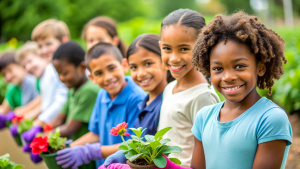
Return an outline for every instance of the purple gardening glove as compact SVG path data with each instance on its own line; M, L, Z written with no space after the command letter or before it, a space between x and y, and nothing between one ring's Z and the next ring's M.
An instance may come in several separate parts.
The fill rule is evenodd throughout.
M103 165L102 165L97 169L131 169L129 165L127 164L126 164L115 163L111 164L107 167L106 167Z
M18 128L18 126L16 125L12 125L12 127L11 125L9 129L12 136L15 137L19 134L17 130Z
M31 152L30 143L28 143L22 147L23 152Z
M0 115L0 129L1 129L5 128L6 124L6 119L5 115L1 114Z
M43 131L43 128L41 126L37 125L38 126L33 126L32 128L25 132L21 134L22 139L28 143L30 143L32 141L36 134Z
M66 168L70 167L73 169L75 169L83 164L88 164L90 161L95 160L101 160L102 158L101 145L100 143L96 143L92 144L87 143L86 145L77 146L69 148L66 148L57 152L57 155L56 160L58 165L62 165L62 168Z
M127 159L126 158L124 154L121 154L126 151L120 150L118 151L113 154L109 156L105 159L104 166L107 167L111 164L114 163L119 163L126 164Z
M9 112L5 114L6 121L11 122L14 117L16 116L14 112L13 111L9 111Z
M183 167L179 165L178 165L171 161L170 161L168 157L163 154L164 158L165 157L167 161L166 167L165 165L164 169L192 169L190 168ZM161 169L157 167L155 168L153 169Z
M36 155L31 152L30 154L30 158L32 162L36 164L42 161L43 160L39 155L39 154Z

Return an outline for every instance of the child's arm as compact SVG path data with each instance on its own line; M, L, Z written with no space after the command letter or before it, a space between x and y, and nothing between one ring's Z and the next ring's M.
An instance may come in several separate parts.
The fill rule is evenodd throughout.
M259 144L257 149L252 169L273 169L280 168L281 166L284 155L285 150L287 143L285 140L274 140L276 141L272 141Z
M12 110L8 103L6 99L5 99L0 107L0 114L5 114L10 111Z
M72 147L80 145L85 145L87 143L92 143L99 142L99 135L96 134L92 132L90 132L86 133L86 134L82 136L78 139L72 143L71 142L70 147Z
M54 118L54 119L49 122L50 125L54 128L55 128L63 124L64 124L64 123L66 119L66 114L60 113Z
M206 168L205 163L205 158L202 142L195 137L194 138L194 149L191 163L191 167L194 169L204 169Z
M80 128L82 126L83 122L72 119L70 120L66 123L65 124L60 126L59 129L60 127L60 133L62 137L70 137L74 135ZM65 114L61 114L59 115L63 115Z
M29 112L41 104L41 97L40 95L38 96L27 104L21 107L16 108L14 111L16 114L17 115L24 115L28 112Z
M35 107L31 110L25 113L27 114L24 114L24 118L27 119L36 119L41 112L41 105L39 104L40 105L36 105L36 107Z

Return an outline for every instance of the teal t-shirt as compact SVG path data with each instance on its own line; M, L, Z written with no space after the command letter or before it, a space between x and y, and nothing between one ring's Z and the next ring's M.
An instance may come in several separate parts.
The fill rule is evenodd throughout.
M210 169L214 168L231 169L252 169L252 167L256 153L257 148L259 144L275 140L286 140L287 143L281 168L285 168L285 165L290 146L292 142L292 129L285 111L270 100L264 97L259 100L251 107L235 119L229 122L219 122L219 117L220 111L223 106L224 102L202 108L197 114L192 130L195 137L202 142L205 156L206 168Z

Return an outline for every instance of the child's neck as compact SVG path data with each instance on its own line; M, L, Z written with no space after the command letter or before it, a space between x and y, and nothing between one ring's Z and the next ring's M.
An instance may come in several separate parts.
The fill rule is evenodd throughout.
M164 80L154 89L155 90L149 91L149 98L146 104L147 106L154 100L155 100L156 97L160 94L161 94L161 93L164 89L167 84L167 82L168 81Z
M234 102L227 100L225 102L223 108L222 108L220 113L219 120L221 122L228 122L233 120L242 114L256 103L261 97L257 92L256 90L247 95L244 99L238 102Z
M201 83L207 83L207 82L203 75L199 71L198 72L194 66L186 75L180 78L176 79L177 82L173 90L173 94L177 93L192 87L197 85Z
M77 90L78 89L88 80L86 76L82 76L82 77L76 86L74 88L76 92Z

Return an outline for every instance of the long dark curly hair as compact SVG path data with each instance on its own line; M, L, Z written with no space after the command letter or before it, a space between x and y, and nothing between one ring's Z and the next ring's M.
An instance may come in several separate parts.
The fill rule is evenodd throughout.
M272 93L272 87L274 84L274 79L279 79L282 74L284 74L283 67L283 63L287 63L284 53L285 42L277 33L270 29L266 28L264 24L259 21L256 16L251 16L241 11L230 16L220 15L216 15L214 19L206 26L201 30L200 34L193 51L193 56L192 61L196 68L202 72L204 76L208 79L210 78L210 53L213 47L222 41L233 40L239 43L249 46L250 51L255 55L257 63L260 62L264 63L266 67L266 72L262 77L258 77L257 86L261 89L269 88L269 95L273 94Z

